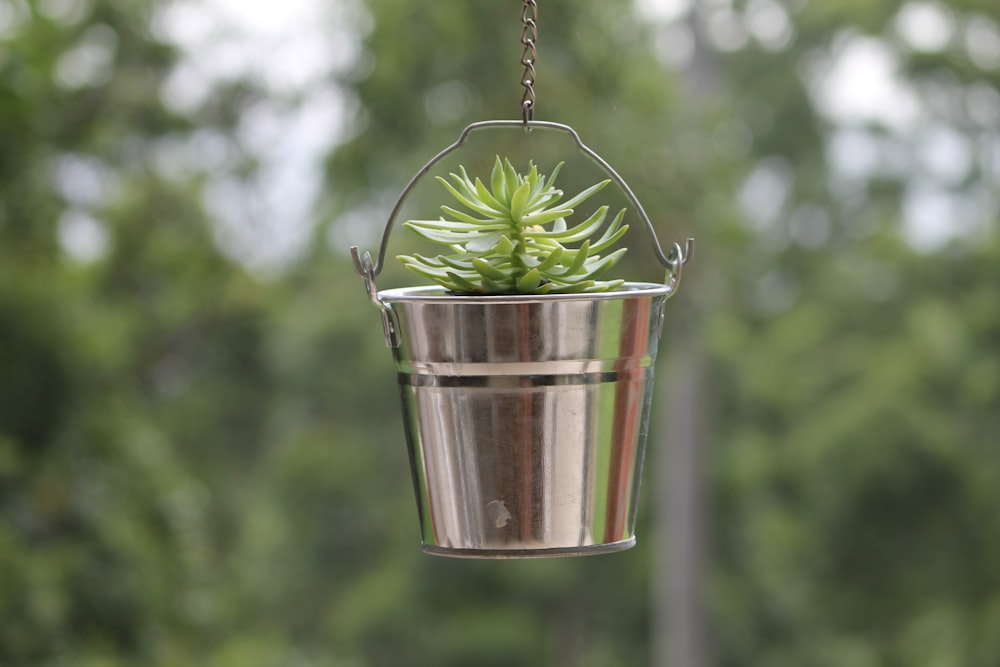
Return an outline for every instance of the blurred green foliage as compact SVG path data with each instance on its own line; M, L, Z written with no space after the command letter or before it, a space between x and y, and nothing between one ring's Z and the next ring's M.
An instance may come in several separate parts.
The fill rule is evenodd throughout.
M623 554L575 560L481 563L421 555L392 373L377 318L344 254L321 239L351 212L376 210L468 122L518 114L518 7L488 0L424 3L366 0L372 23L358 67L337 76L360 105L350 138L328 156L323 221L306 256L275 279L259 280L217 248L216 222L204 204L212 169L169 170L157 159L166 145L208 128L238 146L240 115L269 93L254 80L221 87L200 109L180 111L161 96L179 54L152 29L163 3L0 1L0 665L425 666L549 665L603 667L649 664L653 626L650 578L664 560L641 525L639 547ZM674 329L700 335L709 356L704 433L710 506L706 601L715 663L722 666L992 667L1000 663L1000 292L996 149L1000 64L988 59L1000 14L997 3L971 0L931 6L953 22L952 40L937 50L910 49L897 33L901 2L704 2L704 25L778 9L794 31L784 42L765 29L736 47L639 16L626 1L540 1L539 117L569 123L630 182L668 239L697 235L700 251L675 302ZM886 149L903 150L904 166L845 176L832 168L831 147L845 126L815 106L808 71L863 35L889 45L922 105L922 124L901 131L864 118L849 128ZM962 177L941 186L957 197L982 202L988 224L964 238L918 253L905 241L905 197L916 177L932 178L916 147L929 129L944 127L968 142L974 156ZM746 188L756 173L787 189L774 216L756 215ZM82 43L112 45L104 69L83 78L66 64ZM80 223L105 240L105 251L81 262L64 237ZM688 43L698 66L682 72L656 53ZM60 174L82 166L100 196L74 193ZM241 179L258 168L250 152L240 153L229 174Z

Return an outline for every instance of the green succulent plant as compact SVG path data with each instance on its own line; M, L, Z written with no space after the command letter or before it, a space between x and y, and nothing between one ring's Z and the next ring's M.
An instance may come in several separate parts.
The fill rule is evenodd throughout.
M600 292L621 287L623 280L600 281L595 279L616 263L627 250L623 247L603 257L599 254L617 242L629 228L621 223L625 213L624 208L606 225L608 206L600 206L586 219L571 227L566 221L575 208L607 185L611 180L602 181L563 201L564 192L553 186L562 162L546 178L532 162L526 175L519 174L508 160L497 157L491 175L489 188L478 178L470 178L463 166L448 179L437 179L466 212L444 204L441 209L445 216L437 220L410 220L403 225L427 240L450 247L451 253L428 257L417 254L397 256L406 267L455 293L492 295ZM603 229L600 238L591 240Z

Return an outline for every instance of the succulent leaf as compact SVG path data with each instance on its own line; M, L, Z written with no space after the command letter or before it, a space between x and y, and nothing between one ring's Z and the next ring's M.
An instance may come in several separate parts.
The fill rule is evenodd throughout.
M440 261L442 265L447 266L453 269L463 271L472 271L473 267L471 257L467 258L457 258L453 256L439 256L436 259Z
M509 197L504 176L504 167L498 155L491 173L491 184L494 195L499 201L507 201Z
M545 231L533 232L528 232L531 236L554 239L562 243L567 243L578 242L591 236L598 231L603 224L608 208L607 206L602 206L593 213L591 217L586 220L575 227L561 232L549 232Z
M479 178L476 178L474 182L475 191L480 200L490 208L503 213L504 208L504 204L492 195Z
M585 271L583 278L588 279L593 279L612 267L621 257L624 253L624 249L619 249L610 255L598 259L592 262L586 262L584 267Z
M565 294L586 292L592 288L597 287L597 282L590 280L561 285L552 289L551 293ZM604 291L602 290L593 290L596 291Z
M474 282L463 277L453 272L448 272L448 277L459 289L455 291L472 292L480 291L481 287Z
M495 281L485 277L483 277L482 282L483 287L482 292L489 294L502 294L515 293L514 285L512 281Z
M560 161L553 169L552 173L548 176L548 183L549 187L554 187L557 178L562 168L565 163Z
M497 244L493 248L490 254L506 257L511 257L515 252L516 247L514 242L507 236L502 236Z
M542 275L536 267L524 274L521 278L517 280L517 288L520 293L534 293L540 285L542 280Z
M499 230L506 229L507 225L502 221L495 221L478 219L467 216L463 218L458 215L453 216L461 219L457 221L443 219L433 220L410 221L406 224L414 223L426 229L431 229L444 230L456 232L479 232L483 230ZM447 209L447 207L442 207L442 209Z
M585 240L577 252L571 264L561 275L567 276L571 276L579 272L583 267L589 253L589 240Z
M474 258L472 262L475 269L478 272L485 278L497 281L502 281L506 280L510 277L501 270L495 267L486 260L478 258Z
M543 225L560 219L564 220L563 225L565 225L565 217L573 213L573 210L560 207L559 209L543 210L539 210L523 217L522 221L525 226Z
M608 226L602 236L598 241L591 245L591 253L601 252L609 247L622 238L630 226L621 224L626 210L622 209Z
M567 208L574 208L610 183L610 179L607 179L586 189L562 204L562 207Z
M506 190L508 195L508 199L506 201L509 205L509 198L518 187L519 187L522 179L508 159L504 158L504 173L506 184Z
M510 202L510 219L515 223L521 223L525 206L528 201L532 185L528 182L524 182L513 192Z
M497 232L480 235L468 241L465 245L466 251L471 254L484 255L490 253L503 237L503 234Z
M437 179L448 191L455 199L468 208L483 215L490 217L495 217L504 215L502 209L496 209L486 206L480 201L475 193L474 189L470 192L466 184L454 174L452 174L457 184L461 187L461 191L442 177L437 177Z
M564 253L564 250L562 246L557 246L536 268L540 271L548 271L559 263Z
M403 225L429 241L447 246L451 253L432 257L400 255L400 259L406 267L454 292L492 294L524 293L531 294L597 292L621 287L623 280L598 281L593 279L614 265L625 251L624 247L604 257L599 254L618 242L629 228L621 223L626 210L622 210L606 225L608 206L601 206L580 223L571 226L567 221L577 207L608 184L609 180L601 181L563 202L564 192L553 186L563 164L558 163L548 178L531 162L526 176L518 173L509 160L497 156L490 174L489 189L480 178L471 178L464 167L444 178L437 179L463 209L442 205L443 217L437 220L410 220ZM591 241L603 229L598 240Z

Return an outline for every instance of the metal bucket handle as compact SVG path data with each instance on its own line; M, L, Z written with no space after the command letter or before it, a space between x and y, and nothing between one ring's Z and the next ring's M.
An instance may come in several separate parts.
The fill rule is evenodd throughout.
M356 272L364 279L369 297L381 308L385 308L377 296L376 278L383 268L390 236L397 217L407 197L421 179L442 159L462 146L473 131L490 127L526 127L522 121L510 120L492 120L473 123L467 126L456 141L435 156L415 174L399 196L390 214L382 235L377 261L373 262L370 253L366 251L362 257L357 246L350 247ZM675 241L668 255L663 250L651 221L638 199L622 177L600 156L584 144L576 131L568 125L544 121L532 121L527 131L539 128L557 130L569 134L580 150L602 168L622 190L641 218L653 242L653 250L659 262L667 269L666 282L670 296L675 292L679 284L683 267L690 261L694 250L694 238L687 238L683 249ZM385 322L388 337L391 323Z

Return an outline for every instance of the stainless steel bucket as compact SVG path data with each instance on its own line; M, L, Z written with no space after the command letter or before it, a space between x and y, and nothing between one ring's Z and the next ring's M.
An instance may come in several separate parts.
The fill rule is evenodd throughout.
M456 296L434 287L379 290L375 282L383 267L393 226L408 195L439 161L461 148L473 133L503 131L508 139L525 136L526 122L498 120L474 123L416 173L397 199L382 234L377 258L351 247L355 270L364 279L366 292L380 310L387 344L393 351L398 374L424 550L439 555L492 558L563 556L618 551L634 545L634 525L656 354L666 298L674 294L695 246L692 238L664 253L649 217L625 181L567 125L532 120L530 137L542 131L565 135L619 186L650 236L649 248L667 271L664 284L628 283L619 291L588 295L504 296Z
M439 555L496 558L578 555L623 550L635 544L634 527L656 353L669 286L630 282L623 290L595 295L461 297L430 287L378 291L397 344L393 349L398 376L424 550Z

